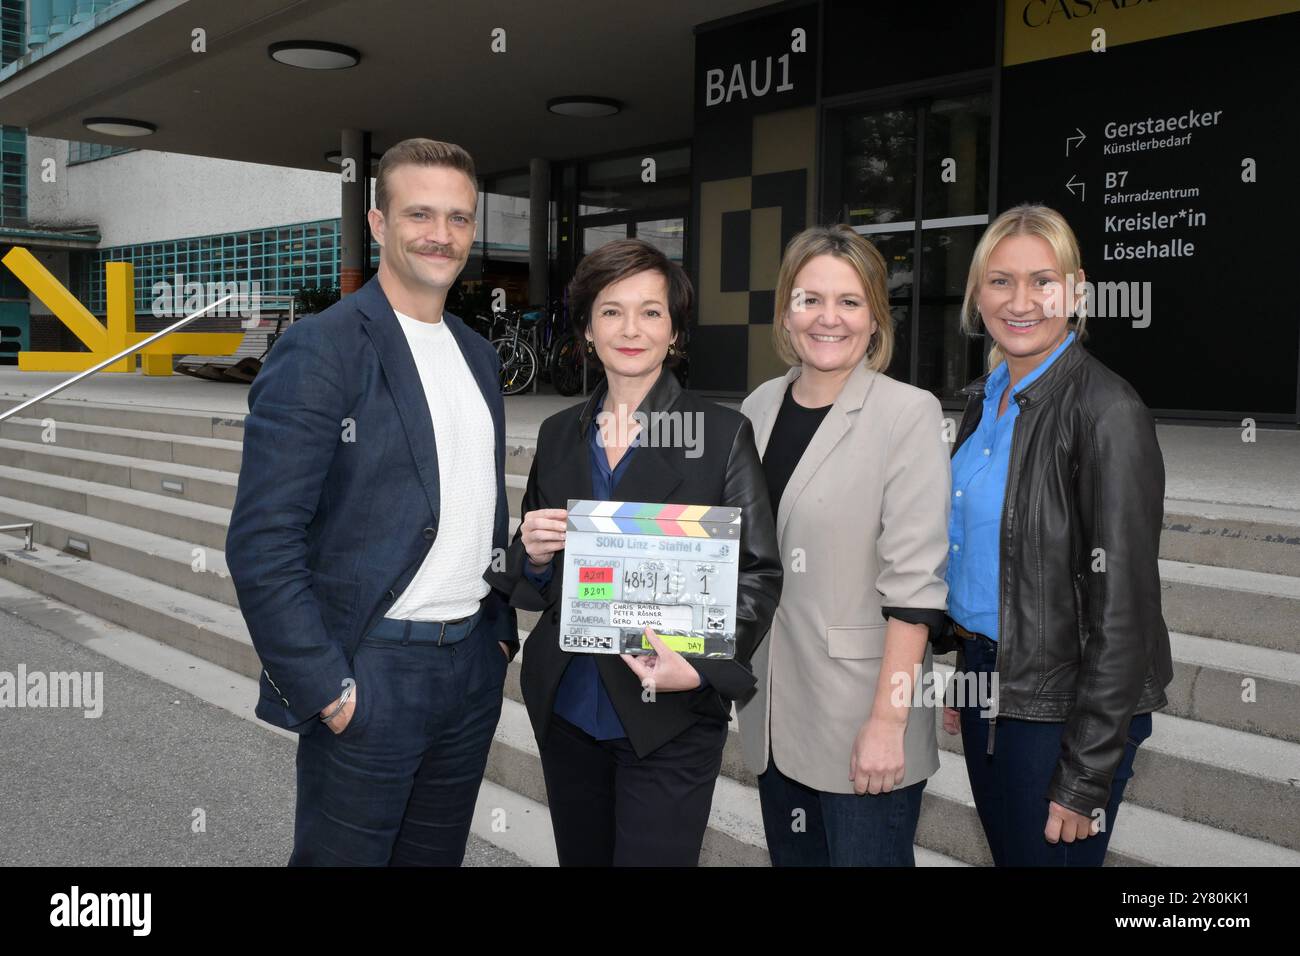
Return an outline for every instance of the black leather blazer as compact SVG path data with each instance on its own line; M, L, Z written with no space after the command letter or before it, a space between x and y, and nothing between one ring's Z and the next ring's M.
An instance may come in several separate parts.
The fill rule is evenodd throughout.
M697 417L700 455L685 447L640 446L613 490L613 500L735 506L743 509L736 619L736 658L732 660L688 659L712 685L690 691L659 693L652 702L643 700L641 682L618 655L597 655L597 669L636 754L644 757L703 717L730 719L731 700L748 698L757 683L747 663L767 633L781 594L782 568L764 474L749 420L739 412L702 399L682 389L671 371L664 370L638 409L647 413L672 411ZM507 554L505 570L484 576L518 608L544 612L526 642L521 673L521 689L539 745L545 743L558 686L572 655L558 648L558 634L563 577L563 551L555 554L552 577L540 592L523 573L527 559L518 529ZM542 423L520 515L539 508L566 508L569 499L590 499L589 427L607 386L603 383L586 404L559 412Z
M1085 816L1108 803L1113 775L1122 758L1131 717L1166 705L1164 689L1172 677L1170 642L1162 613L1158 560L1164 497L1163 461L1151 415L1131 385L1096 360L1076 339L1044 373L1014 398L1020 406L1014 430L1002 522L997 717L1066 722L1061 755L1046 796ZM969 397L953 453L977 428L983 410L985 375L964 390Z

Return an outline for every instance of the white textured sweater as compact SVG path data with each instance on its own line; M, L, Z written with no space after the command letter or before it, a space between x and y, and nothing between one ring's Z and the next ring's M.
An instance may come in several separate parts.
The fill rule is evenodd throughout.
M398 312L397 317L412 351L430 411L436 443L440 494L438 532L431 549L417 573L385 616L394 619L426 621L456 620L474 614L489 588L482 576L490 564L496 501L496 474L493 421L477 383L445 321L427 323Z

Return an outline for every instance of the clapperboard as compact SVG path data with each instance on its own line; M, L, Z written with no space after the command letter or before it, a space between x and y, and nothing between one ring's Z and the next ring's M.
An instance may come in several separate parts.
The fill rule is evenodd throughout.
M732 507L570 500L568 506L559 643L563 650L582 653L653 653L653 648L643 633L647 625L670 647L686 656L732 658L735 651L735 618L742 509Z

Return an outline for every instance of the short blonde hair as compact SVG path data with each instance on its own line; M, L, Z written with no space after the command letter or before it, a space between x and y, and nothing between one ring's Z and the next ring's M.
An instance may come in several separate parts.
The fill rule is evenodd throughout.
M1029 235L1042 238L1052 249L1058 267L1064 276L1074 275L1077 279L1081 264L1081 256L1076 236L1062 215L1051 207L1025 203L1011 208L1000 215L989 225L976 246L973 254L961 310L960 328L971 336L983 334L984 328L977 304L978 293L992 253L999 242L1010 236ZM1080 341L1086 336L1086 310L1081 303L1071 326ZM995 344L989 355L988 367L990 371L1004 360L1001 351ZM1067 316L1074 303L1066 302Z
M396 144L385 151L378 167L375 186L375 207L383 214L387 215L390 198L389 191L389 180L392 170L402 165L437 166L459 170L469 179L477 194L478 185L474 161L468 152L457 144L423 138L410 138Z
M784 324L795 292L795 279L804 266L815 257L829 255L847 262L854 270L862 284L868 309L877 326L864 357L867 367L878 372L887 369L892 359L894 344L894 324L888 302L886 262L874 245L858 234L849 225L814 226L794 236L785 249L777 281L772 335L774 348L780 358L792 366L802 364Z

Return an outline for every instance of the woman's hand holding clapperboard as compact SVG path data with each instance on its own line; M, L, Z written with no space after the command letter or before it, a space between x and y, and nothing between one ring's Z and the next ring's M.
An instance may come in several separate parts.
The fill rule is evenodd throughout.
M655 651L654 655L639 656L626 654L619 655L641 680L643 687L649 688L653 693L657 691L670 692L696 689L701 682L700 673L680 654L671 648L650 628L646 627L643 632Z

